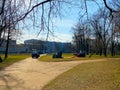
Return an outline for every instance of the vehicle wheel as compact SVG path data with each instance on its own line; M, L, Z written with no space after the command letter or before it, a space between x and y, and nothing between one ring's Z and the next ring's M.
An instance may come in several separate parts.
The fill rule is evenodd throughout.
M36 59L38 58L37 56Z

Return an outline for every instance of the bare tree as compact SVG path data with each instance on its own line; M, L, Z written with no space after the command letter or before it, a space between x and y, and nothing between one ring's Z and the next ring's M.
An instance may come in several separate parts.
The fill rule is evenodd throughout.
M104 8L101 12L94 16L92 17L95 17L92 22L92 25L95 31L96 37L98 38L99 42L101 42L102 49L100 50L103 50L104 55L106 56L107 54L107 50L108 46L110 43L110 41L114 33L112 33L113 31L113 27L112 29L113 25L112 23L113 19L112 20L110 16L109 18L109 12L105 9Z
M79 51L83 52L86 52L88 55L90 51L90 43L89 45L90 41L90 34L91 36L90 28L88 23L79 21L77 24L78 25L76 25L72 28L74 33L73 34L73 40L75 44L76 50L76 52L81 52Z
M50 0L38 1L34 2L33 0L23 1L25 0L1 0L0 3L1 1L0 8L0 39L2 40L5 35L7 35L7 40L6 49L5 58L7 58L8 47L9 45L10 36L13 34L10 34L16 30L18 30L17 25L19 25L21 22L22 20L23 24L26 18L28 19L29 17L31 21L32 19L34 26L38 16L37 15L39 11L40 16L39 20L41 21L40 24L40 32L44 30L47 30L49 35L49 32L51 32L50 29L51 17L52 19L55 15L59 14L60 10L61 2L62 4L64 0L57 0L59 1ZM39 9L40 7L40 11ZM48 35L47 36L48 38Z

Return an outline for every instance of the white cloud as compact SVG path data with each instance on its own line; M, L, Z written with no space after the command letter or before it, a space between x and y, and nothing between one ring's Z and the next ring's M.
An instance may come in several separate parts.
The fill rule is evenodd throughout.
M54 36L50 35L49 36L48 40L50 41L63 42L71 42L72 40L72 35L68 34L59 33L55 33ZM41 35L37 37L36 35L28 34L27 33L23 35L22 38L23 39L17 40L17 43L24 43L24 40L33 39L46 40L46 35L45 34L41 34Z
M72 20L66 19L53 19L53 24L58 27L65 27L70 28L74 25L75 25L76 22Z
M55 36L50 36L49 39L50 41L63 42L71 42L72 40L72 35L68 34L61 34L63 33L59 34L61 33L56 33Z

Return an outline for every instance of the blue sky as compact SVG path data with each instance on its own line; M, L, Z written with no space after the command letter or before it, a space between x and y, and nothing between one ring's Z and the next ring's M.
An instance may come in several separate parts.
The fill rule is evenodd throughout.
M77 23L79 19L79 15L80 13L84 13L84 7L82 10L81 6L83 7L84 5L79 6L77 5L73 6L63 7L62 15L61 17L63 18L54 18L53 21L54 27L53 32L54 36L53 37L50 33L49 38L48 40L52 41L63 42L71 42L72 40L73 33L72 28ZM22 32L24 33L21 37L23 38L19 40L18 43L22 43L25 41L23 40L30 39L39 39L46 40L46 35L45 33L47 32L41 32L39 36L37 36L37 35L39 31L38 29L34 29L31 24L29 27L30 22L29 24L28 22L28 26L29 28ZM88 1L87 3L89 16L96 12L97 12L98 7L96 3ZM98 0L99 3L101 3L101 1L102 0ZM103 4L100 4L100 5L101 6ZM76 4L78 4L77 2Z

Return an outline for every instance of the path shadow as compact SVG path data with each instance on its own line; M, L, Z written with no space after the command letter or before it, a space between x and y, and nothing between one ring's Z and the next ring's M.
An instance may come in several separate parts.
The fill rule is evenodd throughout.
M14 76L10 74L5 74L1 72L0 73L0 90L41 90L37 88L33 88L33 86L29 87L25 87L24 84L25 84L23 80L21 80Z
M4 69L3 67L0 67L0 71Z
M12 90L13 88L19 88L20 86L21 90L25 90L24 87L21 86L23 84L25 83L22 80L20 80L9 74L2 74L2 73L0 74L0 90ZM23 88L23 89L22 88ZM16 90L17 90L17 89Z

